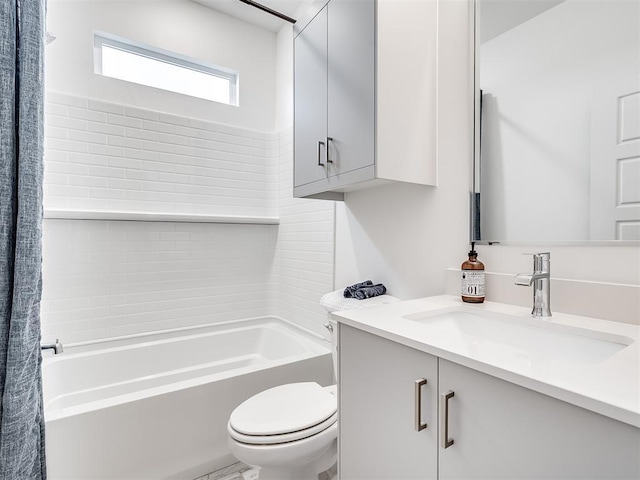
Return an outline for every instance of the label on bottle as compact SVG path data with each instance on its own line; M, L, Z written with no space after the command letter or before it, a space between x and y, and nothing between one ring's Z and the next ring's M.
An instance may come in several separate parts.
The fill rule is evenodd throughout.
M468 297L485 297L485 272L482 270L462 270L461 285L461 294Z

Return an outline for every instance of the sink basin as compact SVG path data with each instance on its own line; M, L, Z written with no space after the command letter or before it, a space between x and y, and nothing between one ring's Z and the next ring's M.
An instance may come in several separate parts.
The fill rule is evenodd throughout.
M406 315L404 318L424 324L433 330L440 338L454 340L469 348L467 353L485 358L507 356L532 366L542 363L546 364L553 360L576 363L599 363L635 342L632 338L583 328L559 324L546 320L505 314L467 307L449 307Z

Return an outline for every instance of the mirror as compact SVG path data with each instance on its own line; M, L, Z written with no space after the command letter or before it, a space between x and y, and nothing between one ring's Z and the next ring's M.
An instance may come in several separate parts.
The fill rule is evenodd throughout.
M640 2L636 0L476 0L476 148L472 224L472 237L478 243L574 243L587 241L640 240Z

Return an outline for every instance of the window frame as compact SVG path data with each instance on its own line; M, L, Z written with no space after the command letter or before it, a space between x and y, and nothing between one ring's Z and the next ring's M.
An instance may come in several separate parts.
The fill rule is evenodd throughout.
M116 36L102 31L93 31L94 73L103 75L102 60L102 47L105 46L150 59L224 79L229 81L229 103L218 102L226 105L239 106L239 72L231 69L203 62L180 54ZM188 94L127 80L122 80L133 83L184 95ZM206 98L202 100L215 101ZM203 98L198 96L194 98Z

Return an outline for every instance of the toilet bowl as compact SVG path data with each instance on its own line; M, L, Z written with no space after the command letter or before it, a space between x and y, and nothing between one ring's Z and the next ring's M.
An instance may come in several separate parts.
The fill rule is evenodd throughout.
M335 396L335 386L324 388L314 382L306 382L282 385L262 392L250 398L234 410L228 422L229 445L232 453L237 459L247 464L260 467L259 480L317 480L318 474L328 469L336 462L337 450L337 400Z
M249 465L260 467L259 480L317 480L320 473L326 471L336 463L337 455L337 385L323 387L314 382L303 382L282 385L260 392L239 405L230 416L227 426L229 446L232 454L239 460ZM336 324L330 319L333 352L334 372L336 365Z

